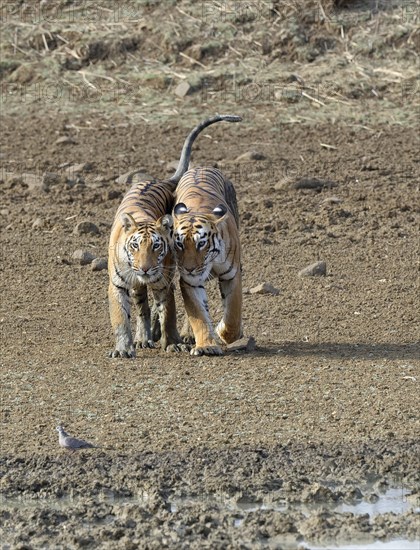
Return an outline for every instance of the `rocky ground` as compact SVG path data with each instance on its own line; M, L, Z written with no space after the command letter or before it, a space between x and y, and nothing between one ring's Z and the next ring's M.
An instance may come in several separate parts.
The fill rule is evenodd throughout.
M418 92L412 74L417 32L402 3L376 12L368 2L335 7L325 2L326 18L262 11L258 18L212 21L217 32L207 36L200 3L171 2L164 19L161 6L154 2L133 3L141 17L136 20L100 21L82 20L93 34L77 35L75 22L59 19L72 5L56 3L56 17L45 21L24 20L21 12L10 14L4 24L2 79L2 112L0 205L2 290L0 321L2 342L1 373L1 548L309 548L396 540L394 548L415 548L418 540L418 306ZM216 111L243 115L242 124L212 126L194 145L193 164L219 166L234 182L239 200L243 254L245 336L256 338L253 351L229 351L221 358L199 358L153 350L141 352L135 360L110 360L106 353L114 346L107 311L107 272L99 260L106 257L110 226L126 186L117 177L135 168L160 177L169 176L190 126ZM102 447L70 455L59 449L56 424ZM317 261L326 262L325 275L300 277L299 271ZM209 283L209 299L214 319L221 315L216 284ZM73 256L78 249L98 259L95 270ZM274 292L253 292L262 282L274 286ZM127 37L140 37L129 46L114 45ZM177 289L179 325L185 318ZM53 79L63 95L51 96ZM232 90L232 74L240 77Z

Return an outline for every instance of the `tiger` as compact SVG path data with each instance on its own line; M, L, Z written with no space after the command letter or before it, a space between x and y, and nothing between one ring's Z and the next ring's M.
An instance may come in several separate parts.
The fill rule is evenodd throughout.
M174 248L180 275L180 287L189 323L194 335L195 345L190 352L194 356L207 355L222 355L223 351L216 338L226 345L242 337L242 295L241 250L239 235L239 216L235 190L232 183L226 179L220 170L213 168L196 168L186 172L180 180L175 192L175 205L173 211ZM212 277L217 277L223 305L223 317L214 330L210 317L205 282Z
M181 178L188 169L191 153L192 144L203 129L219 121L236 122L238 117L227 115L217 115L203 121L192 130L185 140L177 168L173 176L165 180L148 177L135 181L137 172L133 173L133 184L124 197L117 211L111 230L108 252L108 262L109 280L108 294L110 318L115 338L115 349L109 353L110 357L132 358L136 357L136 349L155 347L155 342L160 339L161 348L167 351L188 351L189 347L182 340L177 330L173 280L176 268L173 250L173 220L171 213L174 202L174 191ZM138 312L135 336L132 336L130 322L130 294L136 304ZM151 314L148 298L148 288L152 294L153 302Z

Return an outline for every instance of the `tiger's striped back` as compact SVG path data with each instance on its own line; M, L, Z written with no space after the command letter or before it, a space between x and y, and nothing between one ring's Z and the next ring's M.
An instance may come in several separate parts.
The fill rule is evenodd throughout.
M226 179L221 171L215 168L208 167L198 168L187 171L180 181L176 189L176 203L183 203L189 205L193 211L202 214L212 214L215 207L221 204L225 205L233 216L236 222L237 227L239 227L239 216L235 189L230 181Z
M124 197L117 211L116 216L114 221L114 225L118 224L118 220L123 212L129 213L137 221L156 221L160 216L170 213L173 205L173 193L175 186L170 183L169 180L163 180L152 179L152 180L134 183Z

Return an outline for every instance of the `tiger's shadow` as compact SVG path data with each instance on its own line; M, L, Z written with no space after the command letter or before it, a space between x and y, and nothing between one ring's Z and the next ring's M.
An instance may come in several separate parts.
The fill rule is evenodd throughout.
M420 345L417 343L380 343L376 344L366 343L342 343L326 342L322 343L300 342L289 342L282 343L271 343L267 345L257 345L256 349L251 352L247 352L247 355L260 356L295 357L315 356L334 359L367 359L371 360L380 359L403 360L417 360L420 355ZM230 355L236 353L245 353L243 352L226 352Z

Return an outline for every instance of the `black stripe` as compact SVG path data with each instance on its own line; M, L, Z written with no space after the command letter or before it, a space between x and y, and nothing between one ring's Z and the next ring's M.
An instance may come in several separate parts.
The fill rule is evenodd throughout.
M129 286L127 281L126 280L121 274L115 266L114 265L115 271L117 275L123 282ZM117 286L116 284L115 286Z
M183 283L192 288L199 288L204 289L204 286L202 285L192 285L183 279L182 278Z

